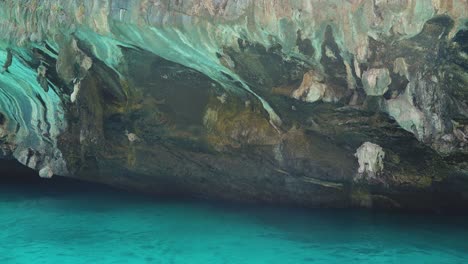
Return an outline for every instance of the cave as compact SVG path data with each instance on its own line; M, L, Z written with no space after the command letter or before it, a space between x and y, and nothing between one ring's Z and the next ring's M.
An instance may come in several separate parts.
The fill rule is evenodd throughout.
M276 261L265 256L274 255L264 248L258 249L261 263L308 263L316 260L306 251L291 257L296 248L286 243L284 237L290 230L302 246L321 241L301 237L300 233L324 235L310 226L298 223L301 231L289 229L297 219L307 219L312 223L331 222L330 230L344 228L337 220L342 214L378 244L378 239L366 231L366 224L378 228L370 219L374 216L385 224L381 236L391 229L384 215L421 214L445 216L443 223L454 223L448 215L468 213L468 7L465 0L356 1L330 0L253 1L249 0L91 0L87 1L29 0L5 0L0 2L0 182L4 192L0 197L6 210L30 231L23 232L6 217L0 223L23 235L20 240L42 248L70 239L70 246L58 262L66 262L76 244L89 244L107 237L115 241L117 232L132 237L132 249L126 250L110 242L97 247L102 253L115 247L140 263L184 263L173 254L159 252L156 258L148 253L159 249L156 241L145 235L155 230L149 219L159 219L172 231L188 225L192 233L197 229L178 215L186 205L193 222L208 229L195 211L207 217L231 241L216 219L227 217L224 209L244 216L248 214L281 231L278 236L252 238L242 231L251 228L259 232L254 222L243 227L233 219L234 229L257 243L277 242L291 249ZM200 259L188 248L194 263L243 263L238 259L224 261L204 254ZM28 263L28 257L45 256L23 252L25 256L9 254L1 263ZM458 260L466 255L456 253L443 259L432 256L435 263ZM99 217L105 218L104 224L114 235L98 231ZM293 210L291 219L278 218L289 226L270 219ZM414 262L432 262L414 252L417 257L405 256ZM95 256L87 250L82 261L91 262ZM138 247L139 234L149 243ZM61 220L56 229L44 225ZM49 239L39 226L55 234ZM29 226L24 223L36 216L38 220ZM161 210L175 218L161 218ZM452 246L460 250L458 235ZM119 228L134 227L138 234ZM80 226L81 221L89 223L89 230ZM335 262L352 261L339 256ZM116 220L121 208L123 221ZM358 217L363 217L365 225L359 224ZM340 235L330 231L339 242Z

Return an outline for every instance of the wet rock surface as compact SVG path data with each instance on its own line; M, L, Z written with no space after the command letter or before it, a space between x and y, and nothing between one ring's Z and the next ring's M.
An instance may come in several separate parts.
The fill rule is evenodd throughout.
M80 178L155 194L184 194L220 199L301 205L313 207L367 207L436 210L468 208L468 5L465 0L439 1L279 1L226 0L166 1L151 0L127 1L6 1L0 2L0 61L9 69L0 75L0 158L14 158L34 169L43 177L58 175Z

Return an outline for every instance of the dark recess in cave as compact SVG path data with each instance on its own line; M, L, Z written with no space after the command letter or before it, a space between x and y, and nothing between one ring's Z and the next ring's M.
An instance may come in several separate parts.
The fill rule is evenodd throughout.
M0 184L9 183L29 183L33 184L38 183L42 181L37 172L21 164L15 160L0 160L0 170L2 171L2 175L0 178Z
M3 125L4 124L6 119L4 115L2 114L4 113L0 113L0 125Z
M82 193L90 191L96 191L100 192L107 191L112 191L115 189L96 183L91 183L73 179L57 176L50 179L46 179L38 177L38 172L31 169L21 164L15 160L4 160L0 159L0 169L1 173L0 180L0 187L29 190L33 189L45 193L43 194L62 193Z

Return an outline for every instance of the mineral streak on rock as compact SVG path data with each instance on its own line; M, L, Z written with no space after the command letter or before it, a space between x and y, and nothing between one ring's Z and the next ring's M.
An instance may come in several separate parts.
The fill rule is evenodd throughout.
M53 174L87 179L152 193L187 193L215 198L336 207L364 205L427 209L428 205L435 207L468 207L468 146L466 137L468 128L468 0L396 0L378 1L356 0L289 0L285 1L253 0L94 0L84 1L42 0L0 0L0 63L10 71L0 75L0 157L14 158L47 176ZM385 150L385 158L375 146L376 158L354 152L366 142L372 142ZM364 177L359 181L353 181L357 170L379 177Z

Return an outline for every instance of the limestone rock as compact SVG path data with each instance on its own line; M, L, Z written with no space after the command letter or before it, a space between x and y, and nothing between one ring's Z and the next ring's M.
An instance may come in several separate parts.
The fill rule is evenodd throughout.
M379 145L368 142L363 143L357 150L354 156L358 158L359 167L358 172L360 176L365 175L370 178L374 178L384 171L384 163L385 153Z
M129 142L132 142L130 143L141 141L141 140L135 133L131 133L126 130L125 133L125 134L127 137Z
M349 207L352 194L357 192L347 186L356 176L356 154L359 166L358 176L366 180L350 185L366 188L361 197L387 197L403 208L428 208L427 200L433 201L429 207L458 206L468 209L468 174L467 170L468 144L465 140L468 133L467 14L466 0L437 1L425 0L326 0L255 1L251 0L148 0L30 1L4 0L0 3L0 64L9 67L0 77L0 156L16 159L47 177L52 174L86 179L152 193L177 193L224 199L317 206Z
M314 71L310 71L304 74L303 80L299 88L292 93L292 97L296 99L311 103L319 101L330 102L337 102L341 99L342 95L338 90L331 86L324 83L324 77Z
M363 87L367 95L372 96L380 96L384 95L388 91L388 87L391 83L391 80L389 70L386 68L373 68L366 71L362 74Z
M408 70L408 66L405 59L401 57L400 57L396 59L393 66L393 72L402 76L406 77L408 81L410 79Z
M54 174L51 167L50 166L47 166L43 167L43 168L39 170L39 176L42 178L52 178Z

